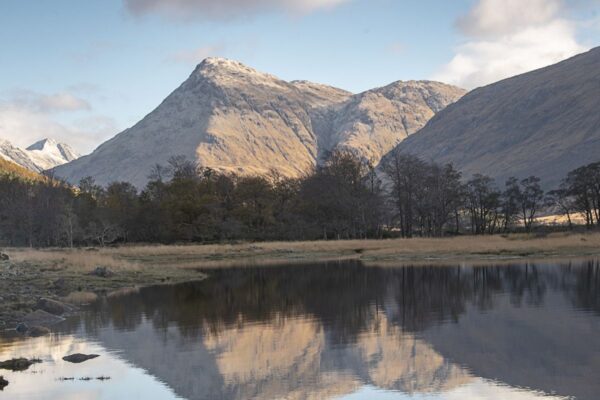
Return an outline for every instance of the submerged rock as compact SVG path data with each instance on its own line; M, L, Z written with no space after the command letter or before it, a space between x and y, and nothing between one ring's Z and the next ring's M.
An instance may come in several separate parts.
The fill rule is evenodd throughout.
M10 370L14 372L23 371L27 370L30 366L36 363L40 363L42 361L34 359L30 360L23 358L18 358L0 362L0 369Z
M34 337L38 337L45 336L51 333L50 329L46 327L42 326L34 326L30 328L29 328L28 332L29 336Z
M63 360L72 363L82 363L89 360L99 357L99 355L93 354L88 355L79 353L75 354L63 357Z
M5 380L3 376L0 376L0 391L2 391L7 385L8 387L9 382L6 380Z

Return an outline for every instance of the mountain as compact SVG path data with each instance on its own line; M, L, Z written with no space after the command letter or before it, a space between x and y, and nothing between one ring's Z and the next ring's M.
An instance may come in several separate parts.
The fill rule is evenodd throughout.
M374 164L378 163L384 155L409 136L421 128L438 112L457 100L466 93L463 89L437 82L425 81L409 81L405 82L396 82L382 88L373 89L354 96L345 102L323 121L325 125L317 126L316 130L323 143L323 149L342 148L353 150Z
M600 47L551 66L501 81L491 85L474 90L433 117L425 127L399 145L398 150L442 163L453 162L467 177L474 173L482 173L495 177L501 186L509 176L524 177L534 175L541 177L546 188L554 188L569 171L582 165L600 160Z
M24 149L15 146L10 142L0 138L0 158L13 162L31 171L39 173L74 160L80 156L71 147L63 143L59 143L52 139L44 139L39 141Z
M265 174L275 169L284 176L299 176L310 170L330 151L338 147L350 149L375 163L398 143L417 130L435 113L464 94L462 89L434 82L398 82L387 87L355 95L340 89L305 81L288 82L248 67L238 62L220 58L209 58L200 63L187 80L164 100L157 108L135 125L101 145L91 154L56 169L57 175L75 183L85 176L93 176L99 184L106 184L117 180L128 181L139 187L145 184L150 170L157 164L166 164L171 157L181 155L218 171L242 174Z

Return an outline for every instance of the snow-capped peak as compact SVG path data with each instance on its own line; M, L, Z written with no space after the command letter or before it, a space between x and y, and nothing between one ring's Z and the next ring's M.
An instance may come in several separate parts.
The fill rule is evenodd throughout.
M53 158L64 163L72 161L80 157L80 155L73 149L69 145L62 143L50 138L45 138L29 146L26 150L44 156Z
M0 156L6 159L14 162L26 168L36 172L41 172L72 161L81 156L67 144L57 142L56 140L47 138L36 142L25 149L21 149L5 139L0 139Z
M56 140L49 138L45 138L43 139L38 141L27 147L27 150L44 150L45 148L54 147L58 145L59 144Z
M203 78L209 79L219 84L227 86L235 86L244 83L254 85L260 85L277 87L281 87L287 84L273 75L261 72L236 61L218 57L210 57L203 60L196 68L193 75L199 76Z

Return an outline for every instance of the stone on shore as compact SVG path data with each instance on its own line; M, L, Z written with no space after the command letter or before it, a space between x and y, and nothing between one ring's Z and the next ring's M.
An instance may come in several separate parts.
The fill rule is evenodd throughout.
M36 308L57 316L61 316L64 314L73 310L70 306L58 301L46 298L40 298L36 304Z
M106 267L101 267L99 266L94 269L90 274L91 275L103 278L109 278L114 276L115 274L113 271Z
M60 322L64 321L64 318L54 315L42 310L37 310L26 315L22 319L22 324L28 327L35 326L50 326Z
M16 327L15 329L17 333L24 334L29 330L29 326L27 324L23 323L19 323Z

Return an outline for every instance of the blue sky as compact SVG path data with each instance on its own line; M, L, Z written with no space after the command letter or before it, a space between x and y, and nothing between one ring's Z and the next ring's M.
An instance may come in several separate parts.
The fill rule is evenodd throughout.
M190 74L195 64L207 56L222 56L238 60L287 80L305 79L329 84L357 92L398 80L419 79L436 79L470 88L555 62L600 44L600 1L594 0L454 0L104 0L89 1L72 0L2 0L0 7L0 37L3 43L0 56L0 136L22 147L44 136L54 136L86 152L136 122L155 107Z

